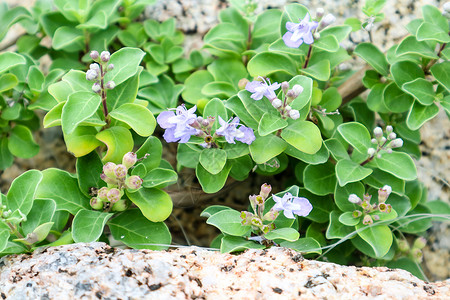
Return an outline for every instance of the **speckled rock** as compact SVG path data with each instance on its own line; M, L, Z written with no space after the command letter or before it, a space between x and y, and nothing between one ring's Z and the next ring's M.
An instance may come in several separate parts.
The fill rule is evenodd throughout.
M448 299L450 295L450 281L431 283L427 283L414 277L407 271L384 268L348 267L330 263L306 260L295 251L283 248L272 248L268 250L250 250L240 255L223 254L195 247L188 247L170 251L126 250L112 248L103 243L77 244L36 250L32 255L19 255L0 258L0 294L3 299L163 299L294 299L300 296L304 299L434 299Z

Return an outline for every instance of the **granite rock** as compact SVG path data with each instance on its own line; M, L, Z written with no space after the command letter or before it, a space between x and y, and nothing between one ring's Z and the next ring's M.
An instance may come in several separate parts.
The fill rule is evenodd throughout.
M186 247L168 251L134 250L112 248L103 243L89 243L37 249L32 255L16 255L0 258L0 294L2 298L18 300L25 299L294 299L300 296L306 299L445 299L450 297L450 280L442 282L428 283L418 279L406 271L389 269L384 267L374 268L346 266L304 259L299 253L289 249L276 247L266 250L249 250L240 255L222 254L196 247Z

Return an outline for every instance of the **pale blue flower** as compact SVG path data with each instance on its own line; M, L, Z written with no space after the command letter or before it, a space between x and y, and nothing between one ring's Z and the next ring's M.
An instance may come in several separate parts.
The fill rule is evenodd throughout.
M174 142L185 143L189 140L192 135L195 135L200 131L190 126L198 117L194 113L197 107L195 106L188 110L183 104L177 107L175 112L171 111L167 111L161 112L157 119L158 124L164 129L166 129L163 138L168 142Z
M313 207L312 206L308 199L301 197L294 197L291 193L287 192L282 198L275 195L273 195L273 199L276 203L272 209L278 211L282 211L287 218L293 219L296 217L293 215L303 216L307 216L311 211Z
M240 121L238 117L232 118L227 122L225 121L219 116L219 123L221 127L216 130L215 134L219 136L224 136L228 143L235 144L235 139L239 141L247 144L251 144L255 140L255 136L253 130L249 128L242 125L238 128Z
M318 24L316 21L310 22L310 15L307 13L304 19L299 19L300 23L287 22L286 25L287 32L283 36L283 40L287 47L296 48L300 47L303 43L308 44L313 44L314 40L312 32L317 28Z
M274 82L272 85L268 79L267 81L262 77L258 77L263 80L262 81L256 80L257 81L248 82L246 85L245 89L250 92L252 93L251 98L255 100L260 100L265 96L270 100L276 99L276 95L274 91L280 88L281 84Z

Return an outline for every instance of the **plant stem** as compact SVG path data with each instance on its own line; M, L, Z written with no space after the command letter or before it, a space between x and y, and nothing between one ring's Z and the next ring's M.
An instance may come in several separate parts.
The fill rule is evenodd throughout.
M429 62L425 67L424 70L425 75L430 69L439 59L444 48L445 48L447 44L445 43L443 43L439 49L437 54L438 58L438 59L434 59ZM450 33L449 34L450 36Z
M306 59L304 64L303 69L306 69L308 65L311 55L312 49L312 44L310 44L309 47Z
M101 96L103 107L103 112L105 119L106 122L108 123L107 119L108 115L107 103L106 100L107 100L106 95L106 90L104 84L104 77L105 73L103 70L103 65L99 63L100 67L101 77L100 81L101 89Z

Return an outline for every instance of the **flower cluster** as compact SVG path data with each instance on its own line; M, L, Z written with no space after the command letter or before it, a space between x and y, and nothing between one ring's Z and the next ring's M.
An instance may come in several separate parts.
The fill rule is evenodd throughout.
M274 222L282 210L286 218L295 219L295 215L302 216L306 216L312 211L312 206L306 198L293 196L292 194L287 192L282 198L272 194L272 198L275 202L275 205L264 215L265 203L268 198L272 188L269 184L265 183L261 187L259 195L253 195L249 196L250 203L254 213L246 211L241 211L241 217L242 219L241 224L247 226L251 225L253 230L258 236L248 238L249 240L253 240L261 242L265 240L264 235L276 228Z
M271 81L260 76L257 80L250 82L246 83L245 89L251 93L252 93L251 98L257 100L261 100L265 96L271 102L272 106L278 110L280 114L283 119L290 118L295 120L299 118L300 114L298 110L292 109L290 105L304 90L302 86L295 84L292 89L289 89L289 83L286 81L280 84L276 82L272 84L269 82ZM283 101L279 99L276 95L274 91L278 89L280 86L284 93L284 97Z
M157 118L157 122L165 131L163 138L168 142L175 142L184 143L188 142L191 136L194 135L203 138L205 143L200 144L205 148L217 147L216 141L218 137L224 137L228 143L235 144L235 140L239 141L243 143L250 144L256 139L252 129L240 124L240 120L238 117L232 118L227 122L219 116L219 121L220 127L212 134L212 128L216 118L209 116L205 118L195 115L196 105L190 109L186 109L185 105L179 105L175 111L163 111Z
M423 254L422 249L426 246L427 242L425 238L423 237L418 237L418 238L414 240L412 247L411 247L406 239L404 239L398 240L398 250L401 254L401 256L409 256L412 260L418 262L416 263L421 263L423 259Z
M100 188L97 192L97 196L92 198L90 202L91 207L97 210L105 209L115 211L122 211L126 209L126 200L122 198L125 189L136 190L140 188L143 182L139 176L135 175L129 176L127 171L136 164L137 158L136 154L132 152L127 152L122 159L122 164L117 164L110 162L106 163L103 167L103 172L101 175L101 179L107 183L107 187Z
M401 138L397 138L396 134L393 131L393 127L389 125L386 128L386 138L381 127L376 127L373 132L375 137L371 140L373 144L376 144L376 148L368 148L368 154L370 158L374 157L376 153L378 158L382 157L379 151L384 150L388 153L392 153L392 148L399 148L403 146L403 141Z
M114 64L108 64L110 58L110 54L108 51L104 51L100 54L96 51L91 51L90 56L95 62L91 64L89 69L86 73L86 79L89 81L95 81L91 89L96 93L101 93L105 89L114 89L115 85L114 81L109 81L104 85L104 77L108 70L114 70Z
M359 206L363 209L361 210L356 210L352 213L354 218L359 218L363 216L362 224L367 225L373 224L374 219L376 221L380 219L379 215L371 213L375 212L390 213L392 209L391 205L385 203L392 191L392 187L386 185L378 190L378 204L370 204L371 199L372 195L365 194L362 201L356 194L350 194L348 199L348 201Z

